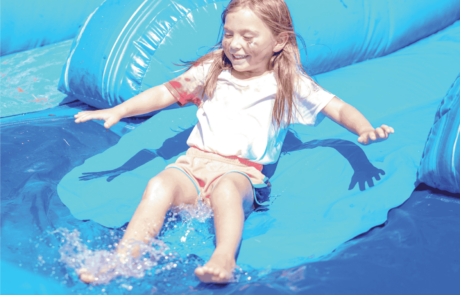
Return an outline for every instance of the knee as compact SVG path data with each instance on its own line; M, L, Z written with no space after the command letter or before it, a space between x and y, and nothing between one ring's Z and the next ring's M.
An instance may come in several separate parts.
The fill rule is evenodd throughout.
M252 186L248 179L245 176L237 174L230 174L220 179L218 183L211 193L211 202L227 201L231 200L232 201L238 200L240 202L244 203L248 202L252 202Z
M170 202L173 202L175 191L173 183L169 180L162 177L157 176L151 179L150 179L145 190L143 195L142 200L151 201L166 200L170 199Z
M211 200L220 199L220 200L225 199L231 198L231 196L235 197L235 195L239 195L239 193L233 181L226 177L225 177L221 179L220 179L216 186L213 189L210 196Z

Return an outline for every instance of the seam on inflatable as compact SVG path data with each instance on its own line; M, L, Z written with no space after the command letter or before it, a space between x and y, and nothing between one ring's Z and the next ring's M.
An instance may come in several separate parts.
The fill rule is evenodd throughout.
M73 91L71 92L69 87L68 78L68 73L71 60L72 57L75 51L79 44L79 42L83 33L85 30L88 23L92 17L96 12L99 8L100 6L104 4L106 0L104 0L89 16L85 22L85 23L80 32L76 40L76 42L75 46L69 56L67 60L65 74L65 86L68 93L73 93Z
M112 47L112 48L108 57L106 63L103 73L102 80L102 88L101 90L103 98L106 99L109 94L108 90L107 91L107 95L105 95L104 86L105 76L108 64L109 64L110 58L120 38L129 24L133 18L144 5L148 0L145 0L133 14L126 24L123 28ZM109 89L110 79L113 67L113 62L110 69L107 80L107 85L105 89Z
M133 25L129 30L134 32L138 31L139 26L144 23L146 18L149 17L150 10L153 4L153 8L155 8L157 4L153 0L152 2L139 17ZM124 56L124 54L130 44L130 39L131 41L133 36L132 34L126 36L123 41L123 48L121 52L121 56ZM113 72L114 79L116 79L119 69L121 63L123 59L118 57L118 61L115 69ZM119 87L114 93L116 97L119 97ZM134 53L131 57L132 58L136 57ZM112 71L111 70L110 75L112 75ZM137 41L133 41L134 44ZM118 55L119 50L116 54Z
M460 124L457 133L457 135L453 146L452 157L451 165L453 173L454 178L456 181L457 191L460 188L458 184L458 179L456 175L455 162L455 156L456 146L460 133Z
M141 12L138 18L134 21L132 26L129 29L129 31L123 39L119 49L117 52L117 56L123 57L128 47L136 41L131 42L135 34L133 33L138 31L140 25L144 24L146 18L150 16L150 12L156 8L159 2L152 1L149 5L145 10ZM110 75L113 76L112 80L117 81L118 72L119 72L120 65L124 59L122 58L116 58L116 66L114 70L110 72ZM120 97L119 94L120 86L116 88L111 92L118 98ZM128 79L129 83L136 82L135 80ZM135 55L133 50L131 58ZM122 77L126 77L126 71L124 76ZM128 65L132 65L129 62Z
M172 26L170 26L168 30L164 35L163 39L158 44L156 48L152 48L155 49L152 51L154 51L153 55L147 55L147 56L151 57L146 60L146 65L147 65L141 79L139 81L139 88L142 89L143 81L145 77L145 75L147 71L150 66L151 62L154 57L155 53L164 41L165 39L178 22L184 18L178 18L172 17L170 18L174 21ZM201 6L192 11L188 10L190 11L188 13L184 15L185 17L192 12L204 7L205 6ZM167 6L169 7L168 8L172 5L177 9L179 10L176 5L171 4ZM148 24L148 26L152 25L150 24L155 20L151 19L153 20ZM146 52L143 52L139 49L140 52L144 53ZM185 8L182 5L181 8ZM163 11L167 9L165 7L165 9Z
M152 22L157 21L157 17L162 14L165 10L168 10L172 5L180 14L185 15L183 14L188 15L184 13L191 10L187 9L181 5L176 5L176 3L172 2L171 1L168 5L155 15L147 25L146 27L150 26ZM139 49L136 45L140 42L138 41L144 39L141 34L141 38L138 38L135 42L134 40L135 45L134 45L137 50L131 57L134 61L135 63L135 59L137 55L137 53L145 54L145 52L140 50ZM170 15L169 18L174 20L172 22L174 25L170 26L168 32L169 33L174 26L177 22L176 18ZM114 76L116 76L120 67L121 59L119 59L115 71ZM126 49L129 46L129 42L126 42L124 46L122 56ZM149 15L146 12L146 16L140 21L139 22L138 26L144 22L146 17ZM142 78L140 79L139 80L139 89L143 88L142 87L142 82L143 78ZM145 63L150 66L150 59ZM166 36L167 36L167 32L165 35L164 33L163 41ZM145 70L145 72L148 68L148 65ZM156 51L156 48L154 48L154 51ZM149 56L149 54L145 55ZM181 19L183 18L178 18Z
M181 21L184 17L187 18L190 13L197 11L202 8L206 9L207 6L212 5L217 9L217 3L225 2L228 0L215 0L211 3L206 3L206 5L200 6L193 10L191 10L186 14L182 17L174 21L174 23L164 35L165 36L154 50L156 52L160 47L164 41L165 39L173 29L177 23ZM140 89L142 89L143 81L145 77L145 74L150 66L151 62L154 57L154 54L150 56L150 57L146 62L147 66L144 74L140 80ZM149 27L151 23L150 21L149 25Z

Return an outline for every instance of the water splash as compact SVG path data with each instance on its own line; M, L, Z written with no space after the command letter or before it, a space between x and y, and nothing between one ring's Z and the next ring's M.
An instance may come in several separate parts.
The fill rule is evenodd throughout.
M30 270L41 276L50 277L57 283L64 285L75 294L128 294L176 294L207 290L207 286L202 286L194 274L194 270L208 260L214 250L214 231L212 210L204 204L200 203L194 206L186 205L172 208L167 214L162 232L158 235L157 240L145 245L142 256L121 262L115 251L126 227L115 229L109 229L91 221L79 222L74 225L70 223L61 223L61 227L56 230L51 227L35 238L29 238L16 244L17 252L21 258L18 264L21 268ZM236 269L233 282L246 283L256 280L257 274L245 266L245 270ZM99 273L99 279L96 284L87 285L82 283L78 277L77 270L86 267L90 273Z
M184 222L189 222L193 219L195 219L202 223L206 222L208 219L212 218L213 214L213 212L211 208L202 202L200 200L196 205L184 204L179 205L181 206L176 206L172 208L172 212L176 213L174 214L179 214L180 217L184 219Z
M128 244L128 253L135 247L139 247L139 256L135 257L128 255L123 256L117 253L116 249L120 247L119 242L123 231L118 229L118 233L110 230L109 243L104 245L100 245L93 250L88 247L80 236L80 232L76 229L70 231L64 228L60 228L55 231L48 233L60 236L61 244L59 248L60 262L77 273L82 269L98 278L95 284L106 284L118 277L125 277L142 278L147 274L153 274L157 275L163 272L169 272L173 269L183 267L194 268L205 261L199 255L188 253L204 240L208 240L213 238L212 226L207 222L212 216L212 209L200 202L196 205L183 205L173 208L167 213L164 225L157 238L152 238L148 243L136 242ZM96 241L102 237L94 237Z
M60 262L77 271L84 269L95 276L97 280L95 283L100 284L105 284L119 276L140 278L144 277L145 273L153 268L168 254L164 254L168 248L161 240L152 239L148 244L142 243L131 243L132 246L139 245L141 254L137 257L119 255L115 250L91 250L84 244L80 238L80 232L76 229L71 232L66 229L60 228L55 233L62 235L63 243L59 250L60 256ZM114 243L114 248L118 247L118 243Z

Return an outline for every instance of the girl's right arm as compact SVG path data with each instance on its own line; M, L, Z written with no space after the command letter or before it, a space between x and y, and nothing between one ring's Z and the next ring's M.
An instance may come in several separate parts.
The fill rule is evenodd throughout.
M74 117L76 118L75 123L85 122L92 119L105 121L104 126L107 129L119 122L120 119L143 114L162 109L178 101L164 85L159 85L143 92L115 107L108 109L93 111L85 111L77 113Z

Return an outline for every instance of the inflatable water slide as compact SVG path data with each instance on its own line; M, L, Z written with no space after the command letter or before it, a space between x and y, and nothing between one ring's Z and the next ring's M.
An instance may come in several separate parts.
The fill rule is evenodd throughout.
M222 13L230 0L78 0L56 1L8 0L1 3L0 111L1 145L1 293L6 294L262 294L455 294L460 288L460 9L459 0L285 0L292 14L296 32L306 41L300 46L302 66L317 83L363 113L373 126L390 125L396 130L387 141L366 146L359 144L356 136L327 118L317 126L291 125L288 131L279 161L263 168L271 183L269 198L246 219L234 282L223 286L201 284L194 275L194 269L208 260L214 248L214 235L211 211L204 205L171 210L157 241L151 245L147 254L121 270L123 274L109 283L89 285L80 282L76 270L84 266L96 270L116 246L141 198L148 181L187 150L186 141L196 121L196 105L172 106L157 112L123 119L107 131L99 120L76 125L74 115L80 111L108 108L118 105L147 89L171 80L182 72L181 61L194 60L208 52L219 40Z

